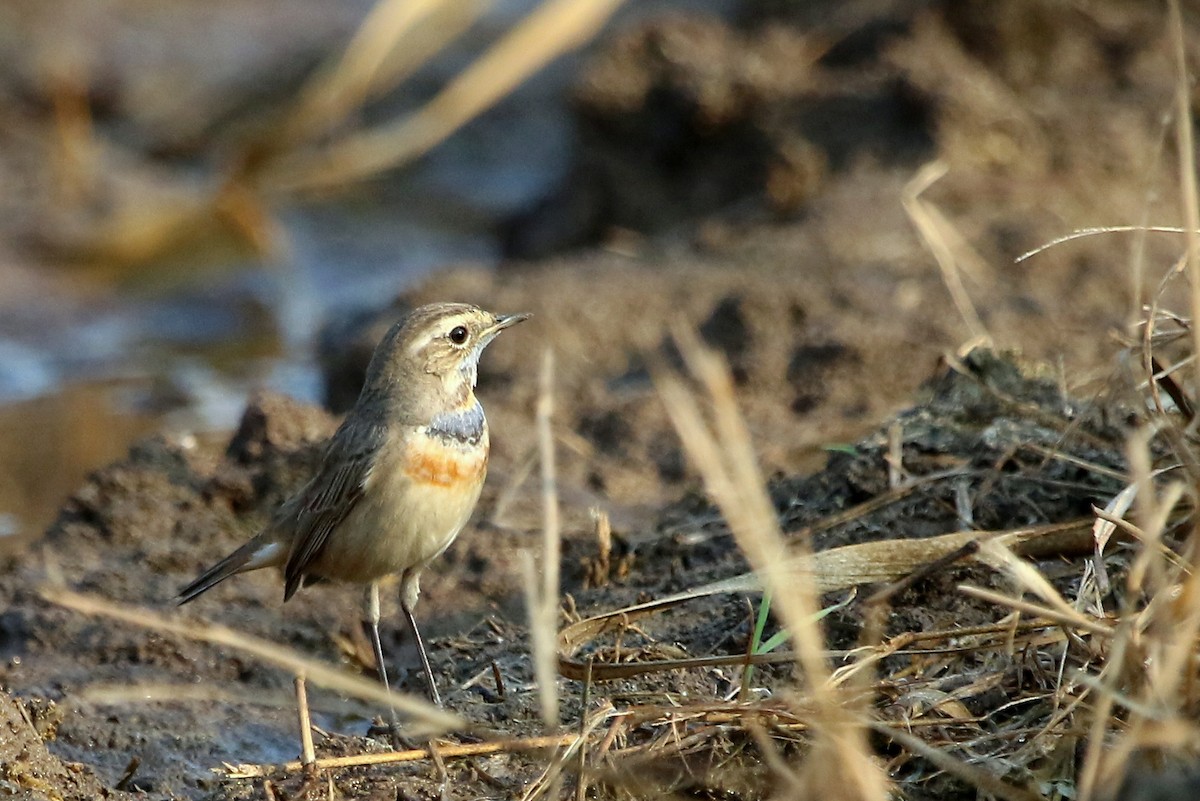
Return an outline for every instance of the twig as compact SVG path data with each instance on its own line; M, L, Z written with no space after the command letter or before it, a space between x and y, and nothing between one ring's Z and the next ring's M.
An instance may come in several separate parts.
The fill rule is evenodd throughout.
M311 770L316 760L311 727L311 720L309 711L305 678L303 674L296 676L294 680L302 749L301 756L301 764L307 769Z
M899 580L880 589L864 600L867 605L876 605L888 601L897 594L923 579L967 557L972 556L978 552L980 543L976 540L971 540L960 547L928 563Z
M566 747L573 745L580 738L577 733L477 743L437 746L437 754L444 759L459 758L504 753L515 753L535 750ZM318 770L420 761L433 758L430 748L406 750L317 759L311 765ZM299 761L293 761L278 765L260 765L248 764L229 767L226 776L237 779L266 777L278 772L294 772L302 769L304 764Z
M494 659L490 661L491 669L498 698L502 701L507 699L506 688L501 671L497 662Z
M130 791L132 786L132 781L140 765L140 758L133 755L130 759L121 777L115 785L115 789L122 791Z

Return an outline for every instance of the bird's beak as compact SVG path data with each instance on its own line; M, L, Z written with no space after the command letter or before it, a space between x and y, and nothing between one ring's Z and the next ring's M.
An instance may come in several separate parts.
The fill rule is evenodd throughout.
M492 332L496 333L528 319L532 316L529 312L509 315L497 315L496 320L492 327Z

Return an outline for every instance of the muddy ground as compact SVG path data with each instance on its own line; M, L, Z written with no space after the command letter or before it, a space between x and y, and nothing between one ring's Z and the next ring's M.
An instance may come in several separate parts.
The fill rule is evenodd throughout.
M1078 520L1121 488L1122 445L1133 405L1118 335L1173 264L1181 243L1153 236L1135 258L1129 237L1093 237L1014 264L1021 252L1081 226L1177 221L1171 130L1162 125L1175 89L1165 13L1151 4L1095 3L1086 9L1033 1L1012 3L863 3L818 21L764 2L739 25L676 15L612 36L579 80L579 113L588 123L573 184L511 228L514 254L585 244L569 254L514 261L497 271L450 269L397 299L397 307L448 298L536 316L488 349L479 386L494 434L490 477L474 521L425 578L419 614L448 707L495 734L542 734L525 621L520 553L538 546L541 527L533 418L543 351L554 352L555 426L563 516L563 623L743 572L747 566L712 508L665 415L646 368L678 320L695 328L732 363L738 396L785 530L825 548L854 542ZM227 436L146 440L80 488L36 547L0 562L0 791L30 798L293 798L312 793L375 798L436 797L441 788L433 763L336 770L312 783L293 773L253 779L222 778L225 763L284 763L299 753L289 674L227 649L69 610L44 598L60 581L73 590L178 618L219 622L370 676L372 659L358 622L359 592L331 585L308 588L285 606L275 576L241 576L179 612L171 601L179 587L250 534L304 477L337 418L272 395L251 400L241 430ZM599 796L762 798L774 787L751 738L735 729L654 760L597 766L590 792ZM624 642L589 645L600 659L745 652L753 595L704 598L647 621ZM887 635L994 622L1006 613L954 591L962 581L995 586L1000 579L979 567L953 565L893 597ZM653 674L592 687L589 707L645 708L733 697L740 671L726 667ZM532 752L449 761L448 798L515 797L540 775L548 756ZM385 742L365 736L374 711L313 689L318 755L384 750ZM910 798L976 798L976 790L876 743ZM893 504L834 524L821 523L891 492L886 454L899 443L907 475L955 474ZM385 650L402 689L421 693L421 677L392 599L385 610ZM936 160L946 174L924 195L937 209L922 216L934 246L923 241L902 202L922 167ZM1073 740L1002 777L1040 793L1046 761L1068 782ZM851 648L860 634L868 588L826 622L831 649ZM996 684L961 698L984 731L1006 725L1006 694ZM631 757L664 732L662 720L647 718L612 746ZM616 536L608 569L598 569L593 508L609 514ZM559 678L564 731L580 721L582 683ZM787 667L758 670L755 699L790 685ZM1070 588L1079 556L1069 549L1050 556L1055 579ZM1016 361L962 346L980 335L1022 354ZM96 690L111 685L156 696L109 704ZM1042 681L1045 660L1027 652L1023 675ZM638 144L648 130L673 132L677 139ZM901 704L899 690L876 705L884 717ZM1179 310L1179 288L1169 281L1162 302ZM326 358L344 365L350 353L334 341ZM938 268L937 253L956 261L950 278ZM959 279L974 311L951 297ZM748 159L734 170L723 155ZM667 165L663 153L690 154Z

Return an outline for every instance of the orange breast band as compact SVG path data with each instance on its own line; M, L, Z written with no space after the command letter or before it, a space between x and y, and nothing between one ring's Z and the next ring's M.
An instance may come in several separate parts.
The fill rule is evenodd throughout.
M416 483L436 485L441 487L472 486L483 480L487 464L487 449L482 447L466 451L453 447L449 447L430 437L417 437L406 450L405 474Z

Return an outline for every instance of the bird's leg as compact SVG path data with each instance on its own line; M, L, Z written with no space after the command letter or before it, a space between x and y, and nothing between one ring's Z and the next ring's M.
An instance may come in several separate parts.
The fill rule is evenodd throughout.
M379 629L381 614L378 582L371 582L366 592L365 607L367 622L371 630L373 648L379 674L386 691L390 692L390 687L383 655ZM391 720L390 732L393 748L398 749L402 746L399 739L399 724L395 707L389 703Z
M402 592L401 607L406 617L417 647L432 701L437 707L442 708L442 703L428 658L426 650L412 610L412 605Z

